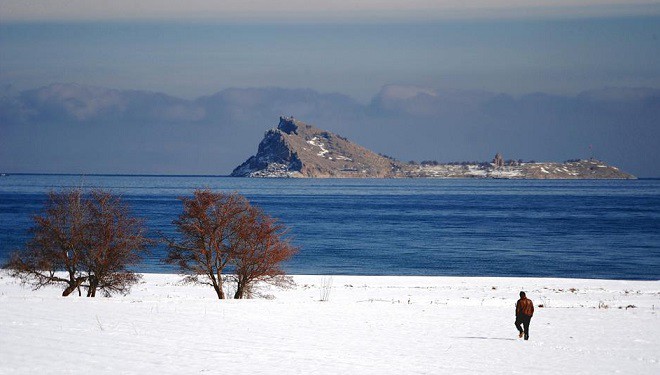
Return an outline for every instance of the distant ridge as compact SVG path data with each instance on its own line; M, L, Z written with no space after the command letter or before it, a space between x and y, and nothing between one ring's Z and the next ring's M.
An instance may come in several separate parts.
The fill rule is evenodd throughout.
M569 161L564 163L548 162L541 163L516 161L505 162L499 152L491 163L428 163L424 164L404 163L383 155L378 154L329 131L323 130L290 117L282 116L276 129L268 130L260 143L256 154L234 169L230 176L237 177L292 177L315 178L490 178L517 179L636 179L634 176L594 159Z

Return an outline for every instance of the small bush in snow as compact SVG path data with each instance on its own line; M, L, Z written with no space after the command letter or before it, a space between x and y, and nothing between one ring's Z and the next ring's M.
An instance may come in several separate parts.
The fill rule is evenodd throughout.
M320 292L320 301L328 301L332 287L333 279L332 277L323 277L321 281Z

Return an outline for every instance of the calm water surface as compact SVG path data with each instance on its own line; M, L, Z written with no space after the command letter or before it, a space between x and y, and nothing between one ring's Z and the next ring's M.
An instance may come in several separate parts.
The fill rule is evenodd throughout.
M248 179L216 177L16 175L0 177L0 262L6 262L9 252L22 246L28 236L32 215L41 211L48 191L79 187L87 188L100 187L121 195L136 215L143 217L153 234L158 231L175 236L171 223L181 211L180 196L188 196L197 188L239 192L290 227L294 241L302 250L285 268L294 274L442 275L483 276L530 276L631 279L660 279L660 180L612 181L549 181L378 179L356 180ZM137 268L143 272L176 272L171 266L162 264L166 249L160 245Z

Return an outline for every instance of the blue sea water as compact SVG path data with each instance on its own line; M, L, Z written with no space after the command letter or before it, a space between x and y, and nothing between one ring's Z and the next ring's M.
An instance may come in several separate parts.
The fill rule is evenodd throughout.
M251 179L199 176L83 176L61 175L8 175L0 178L0 262L5 263L10 252L21 247L29 236L31 217L42 209L48 191L72 188L104 188L122 196L134 214L144 218L154 237L159 231L169 236L176 235L171 223L180 213L182 207L178 197L191 195L195 188L205 188L229 192L238 191L288 226L294 242L302 251L284 267L291 274L439 275L565 277L660 280L660 180L606 181L587 180L575 181L389 179ZM140 272L176 272L174 267L161 263L167 249L160 245L152 251L137 268Z

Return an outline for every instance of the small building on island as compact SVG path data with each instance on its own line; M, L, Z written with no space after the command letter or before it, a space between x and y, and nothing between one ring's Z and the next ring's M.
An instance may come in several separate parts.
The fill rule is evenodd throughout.
M500 169L504 167L504 160L501 154L501 153L498 152L492 162L492 163L496 169Z

